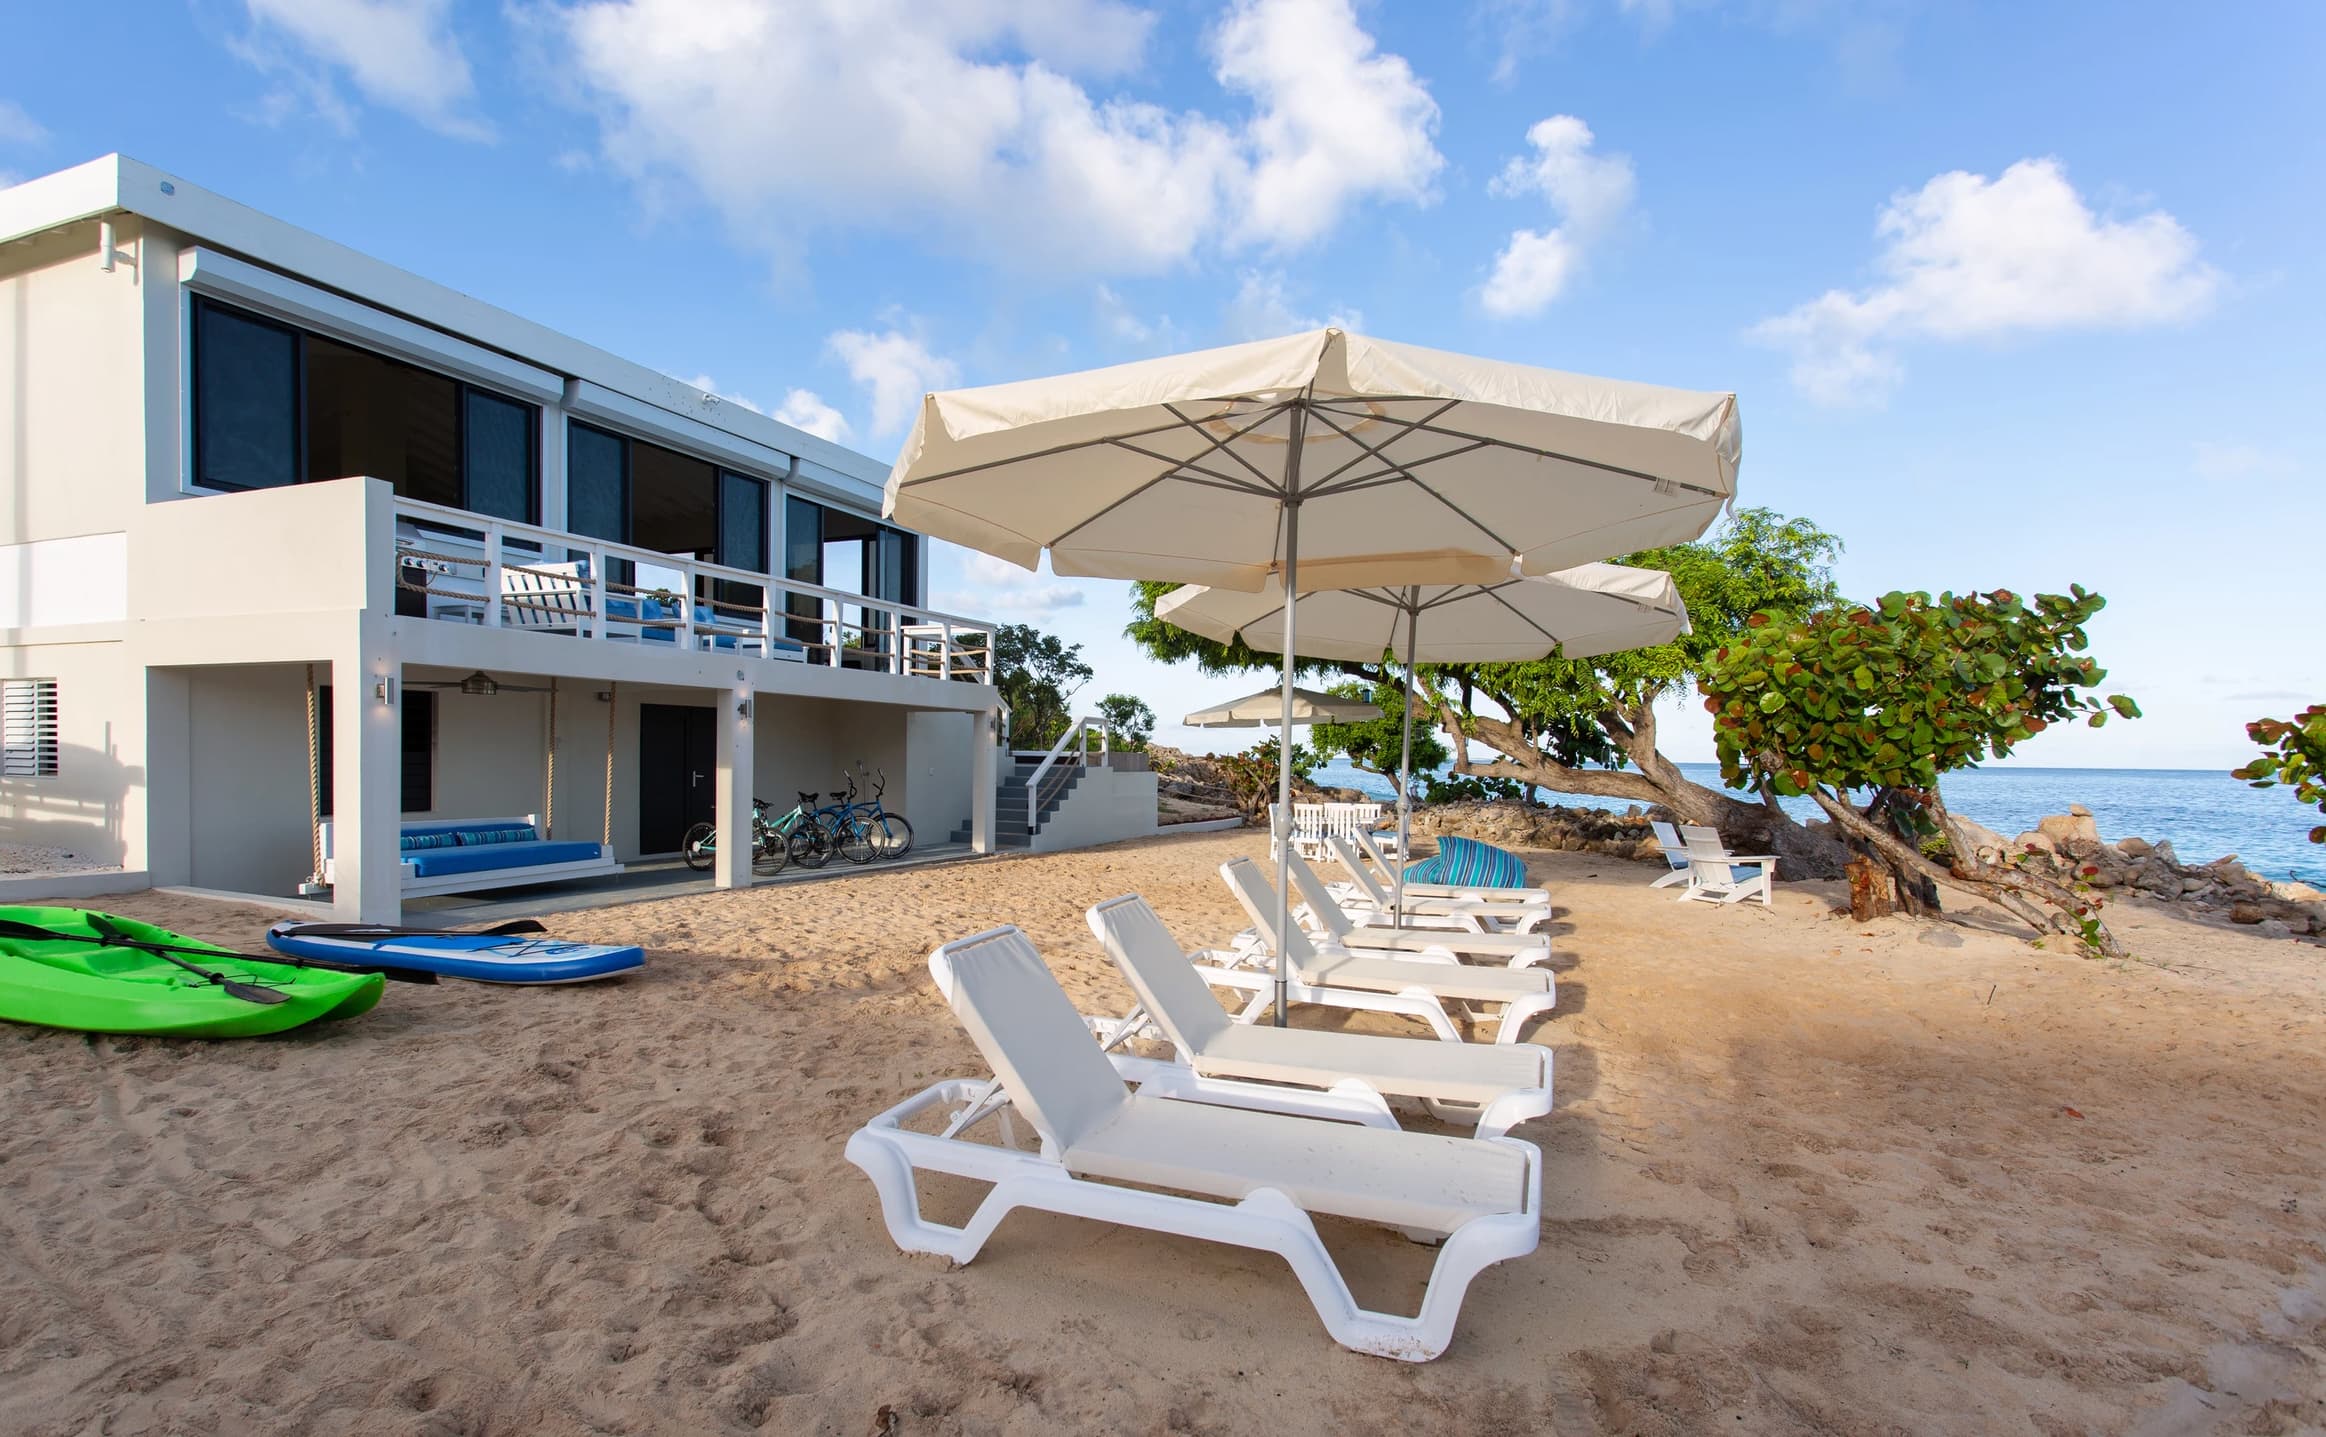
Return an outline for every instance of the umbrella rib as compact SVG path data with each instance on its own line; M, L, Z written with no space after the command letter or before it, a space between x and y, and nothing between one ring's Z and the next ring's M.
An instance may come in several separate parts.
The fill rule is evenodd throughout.
M1174 468L1156 476L1117 498L1050 539L1047 546L1054 548L1085 528L1122 506L1139 497L1158 485L1178 477L1178 461L1174 461ZM1224 437L1214 437L1214 442L1206 449L1191 457L1189 462L1221 449L1234 439L1263 423L1281 410L1281 405L1276 409L1261 413L1250 425L1232 435ZM1180 414L1176 407L1166 406L1180 421L1179 426L1165 426L1165 428L1178 427L1192 428L1202 432L1201 424ZM1239 492L1250 492L1223 482L1206 487L1236 487ZM1203 481L1189 479L1181 482L1198 483ZM1116 443L1115 439L1100 441L1106 443Z
M1247 493L1273 495L1275 491L1259 484L1213 470L1162 452L1151 450L1123 440L1109 440L1113 446L1172 466L1162 477L1177 477L1181 475L1200 475L1213 481L1221 487L1231 487Z
M1412 471L1425 466L1460 457L1490 446L1484 440L1418 459L1401 463L1397 468L1369 473L1334 483L1328 492L1333 495L1345 495L1389 483L1413 480Z
M1271 481L1268 475L1239 452L1229 446L1291 407L1288 401L1254 412L1250 423L1225 435L1215 434L1204 427L1207 422L1187 416L1174 404L1165 403L1162 407L1180 421L1181 425L1209 435L1212 441L1205 449L1189 457L1186 462L1191 464L1215 452L1222 452L1241 465L1262 484L1270 487L1271 492L1280 492L1281 486Z
M1503 607L1524 624L1548 640L1554 648L1563 646L1564 640L1502 597L1499 585L1481 591L1484 595Z
M1405 435L1394 436L1378 448L1356 437L1354 432L1334 423L1326 414L1320 413L1326 425L1359 446L1363 452L1323 475L1311 486L1312 491L1325 489L1340 475L1359 464L1367 455L1384 464L1395 463L1379 451ZM1448 400L1426 417L1426 421L1433 421L1456 406L1459 401ZM1388 422L1387 417L1367 411L1366 418L1380 418Z
M1325 422L1353 443L1364 449L1380 462L1391 466L1417 489L1435 499L1442 505L1476 529L1508 553L1516 553L1516 547L1501 535L1428 484L1411 473L1412 466L1403 465L1381 453L1377 447L1368 443L1326 417Z
M1729 496L1719 490L1666 475L1655 474L1559 451L1476 434L1435 424L1435 416L1419 421L1406 421L1382 414L1377 417L1384 423L1450 438L1462 439L1577 465L1658 485L1668 485L1709 497L1725 499Z

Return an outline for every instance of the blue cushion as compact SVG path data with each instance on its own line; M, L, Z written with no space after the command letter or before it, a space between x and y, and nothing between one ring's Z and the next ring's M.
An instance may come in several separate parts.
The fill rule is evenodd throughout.
M423 851L408 858L417 877L430 877L592 860L601 856L600 845L594 842L534 841Z
M535 828L521 825L516 827L462 829L458 831L459 845L463 847L512 844L539 841L539 834Z
M411 851L455 847L460 841L458 831L446 829L425 831L408 831L403 833L400 839L400 848L404 851Z
M1407 869L1407 880L1473 888L1503 888L1524 886L1525 866L1515 855L1486 844L1456 836L1444 836L1439 841L1439 853L1432 858Z

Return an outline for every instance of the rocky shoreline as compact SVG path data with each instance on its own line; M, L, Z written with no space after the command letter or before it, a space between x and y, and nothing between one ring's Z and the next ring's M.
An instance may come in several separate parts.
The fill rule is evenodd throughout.
M2272 881L2244 867L2234 853L2201 866L2181 863L2170 841L2129 837L2110 843L2101 840L2089 809L2077 803L2066 815L2049 816L2011 842L2012 852L2035 854L2063 877L2078 878L2100 892L2105 901L2121 889L2179 905L2230 924L2253 927L2262 936L2285 938L2326 935L2326 893L2306 883Z

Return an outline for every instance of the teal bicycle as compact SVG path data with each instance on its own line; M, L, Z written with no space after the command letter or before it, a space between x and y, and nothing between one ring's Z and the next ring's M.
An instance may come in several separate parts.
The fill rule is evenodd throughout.
M800 802L781 816L770 820L768 813L772 805L761 799L753 798L753 843L752 866L755 872L780 873L788 861L797 861L808 867L820 867L826 854L812 843L803 846L800 842L803 832L813 827L810 808L817 796L812 792L799 794ZM686 832L681 853L689 869L706 872L714 866L717 852L716 829L712 823L699 823Z

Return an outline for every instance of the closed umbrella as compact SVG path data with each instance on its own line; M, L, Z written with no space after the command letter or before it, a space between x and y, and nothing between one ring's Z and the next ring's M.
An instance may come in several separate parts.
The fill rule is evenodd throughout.
M927 395L885 486L884 515L906 526L1035 568L1046 550L1054 573L1260 589L1274 574L1290 594L1345 587L1498 582L1513 566L1538 573L1698 536L1733 497L1742 438L1734 394L1674 390L1479 359L1328 330L1061 376ZM1281 703L1284 725L1279 804L1289 813L1291 669L1287 661ZM1284 604L1284 653L1297 653L1296 602ZM1278 864L1279 901L1289 908L1287 857ZM1279 954L1276 1013L1283 1022L1285 961Z
M1688 631L1689 619L1672 577L1662 571L1593 562L1544 576L1515 576L1484 585L1440 585L1338 590L1299 596L1303 628L1297 657L1372 663L1394 651L1404 654L1405 705L1398 803L1399 854L1409 841L1413 670L1416 661L1443 663L1520 662L1558 653L1567 658L1580 658L1667 642ZM1285 595L1272 584L1256 593L1197 586L1180 587L1156 602L1155 617L1223 644L1238 639L1263 652L1273 648ZM1393 924L1402 920L1403 862L1396 877Z

